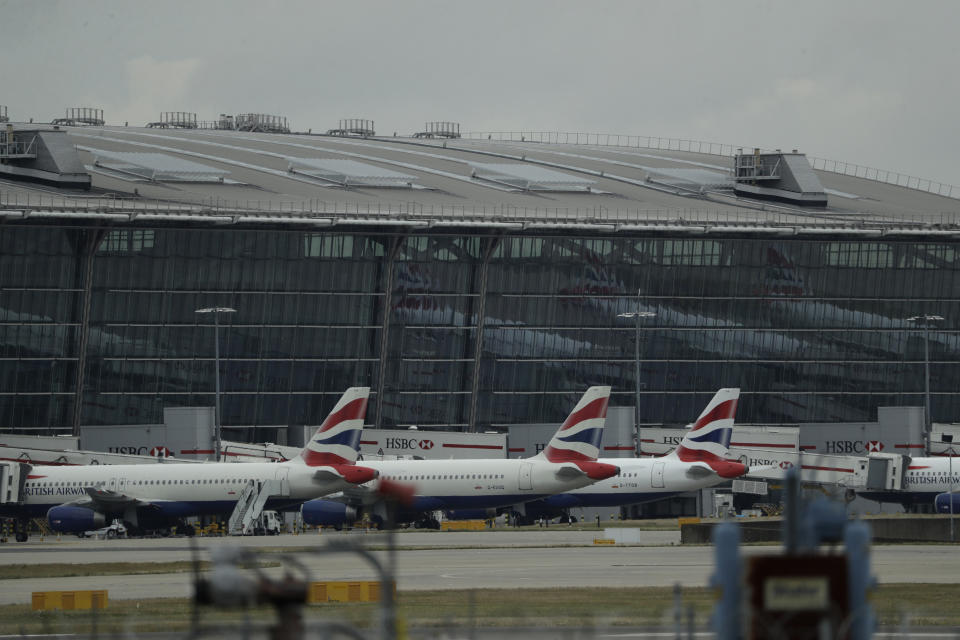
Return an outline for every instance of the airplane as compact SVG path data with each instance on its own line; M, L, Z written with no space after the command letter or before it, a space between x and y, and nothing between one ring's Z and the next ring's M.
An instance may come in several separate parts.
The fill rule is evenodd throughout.
M595 386L587 390L543 451L531 458L494 460L488 459L412 460L364 461L366 465L378 471L381 479L411 488L414 494L412 504L396 513L396 522L414 522L423 527L439 528L439 523L432 515L434 511L465 509L486 511L585 486L619 474L619 461L598 463L597 458L611 390L609 386ZM353 523L363 511L374 520L387 520L383 504L371 501L375 486L350 488L338 499L329 498L305 502L301 509L304 524L339 526Z
M857 496L880 502L898 503L905 507L924 505L932 505L937 513L960 513L960 473L960 461L953 464L949 457L911 457L903 476L903 489L883 491L856 491Z
M0 516L19 519L16 540L26 541L25 520L46 516L51 528L56 532L76 533L103 527L113 519L120 519L132 530L163 530L187 517L202 515L229 515L241 499L256 488L277 492L268 495L263 508L271 510L291 509L306 500L326 495L376 478L377 470L356 464L369 391L369 387L355 387L346 390L299 456L286 462L126 465L102 465L59 467L31 467L26 477L23 504L0 504Z
M568 509L575 507L599 507L620 506L660 500L682 493L708 487L745 475L749 468L741 462L728 458L730 441L740 390L736 388L723 388L716 393L676 449L666 456L655 458L612 458L599 461L620 466L621 472L618 477L605 479L588 486L520 505L517 511L522 520L528 521L542 517L568 516Z

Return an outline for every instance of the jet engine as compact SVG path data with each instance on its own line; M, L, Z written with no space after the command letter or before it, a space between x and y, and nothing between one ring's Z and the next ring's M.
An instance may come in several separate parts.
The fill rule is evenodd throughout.
M357 519L357 513L354 508L339 502L327 500L309 500L302 505L301 512L305 524L334 526L351 524Z
M960 514L960 493L941 493L936 496L934 504L936 513L947 513Z
M106 518L104 514L84 507L65 505L51 507L46 514L50 527L55 531L67 533L77 533L106 526Z

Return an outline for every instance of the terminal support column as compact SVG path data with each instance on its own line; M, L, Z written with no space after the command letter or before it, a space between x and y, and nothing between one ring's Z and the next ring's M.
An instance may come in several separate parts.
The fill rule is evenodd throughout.
M487 296L488 267L493 252L500 243L501 237L490 238L489 243L484 252L482 262L480 266L480 274L478 286L478 302L476 308L476 328L474 354L474 363L471 384L470 409L468 420L468 429L473 432L477 432L477 422L479 383L482 362L483 340L485 325L485 308Z
M87 345L89 334L93 263L97 248L104 235L104 231L91 230L79 232L74 246L78 254L78 265L81 278L82 296L80 310L80 328L79 343L77 349L77 358L76 387L72 421L72 436L79 437L82 412L85 377Z
M377 396L375 410L374 427L378 429L382 428L384 389L386 381L386 375L391 312L392 308L392 295L394 275L394 270L396 258L405 236L401 236L392 239L392 244L388 250L388 258L386 271L384 275L384 291L383 314L381 332L381 341L379 359L379 367L377 387Z

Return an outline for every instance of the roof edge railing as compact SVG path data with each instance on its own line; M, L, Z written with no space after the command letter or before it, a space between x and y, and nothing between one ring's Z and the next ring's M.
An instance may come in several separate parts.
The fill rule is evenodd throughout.
M273 218L285 223L301 222L310 224L334 218L339 225L349 220L398 224L508 224L529 228L551 225L590 228L608 227L611 231L660 227L701 232L741 231L793 234L802 229L876 234L907 233L960 236L960 217L957 213L917 214L909 220L879 215L839 221L825 220L813 214L791 210L765 209L615 209L604 207L561 208L497 206L429 205L413 202L398 204L333 202L316 199L301 201L230 201L217 198L178 203L103 197L69 197L35 193L0 191L0 218L56 217L132 221L143 215L163 215L188 222L229 221L239 223L245 220L263 222Z
M685 152L734 157L739 149L754 149L749 145L737 145L678 138L605 133L533 131L466 132L461 135L463 139L488 140L502 142L527 142L547 144L566 144L600 146L628 147L668 151ZM911 189L954 199L960 199L960 187L914 176L841 161L826 159L807 155L813 169ZM760 149L764 152L774 151Z

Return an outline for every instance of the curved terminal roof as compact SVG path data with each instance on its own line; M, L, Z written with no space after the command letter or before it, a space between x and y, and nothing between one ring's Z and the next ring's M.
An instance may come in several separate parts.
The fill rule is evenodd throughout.
M321 135L252 133L239 131L96 126L64 128L92 177L93 191L80 193L0 179L0 215L7 218L41 216L112 220L329 225L378 222L391 224L590 228L793 233L840 232L857 234L960 235L960 191L953 189L949 196L815 168L815 172L828 193L827 209L810 209L734 196L732 189L730 148L714 153L644 148L610 135L605 145L562 142L501 141L486 137L440 140L400 137L350 137ZM179 172L190 179L162 179Z

